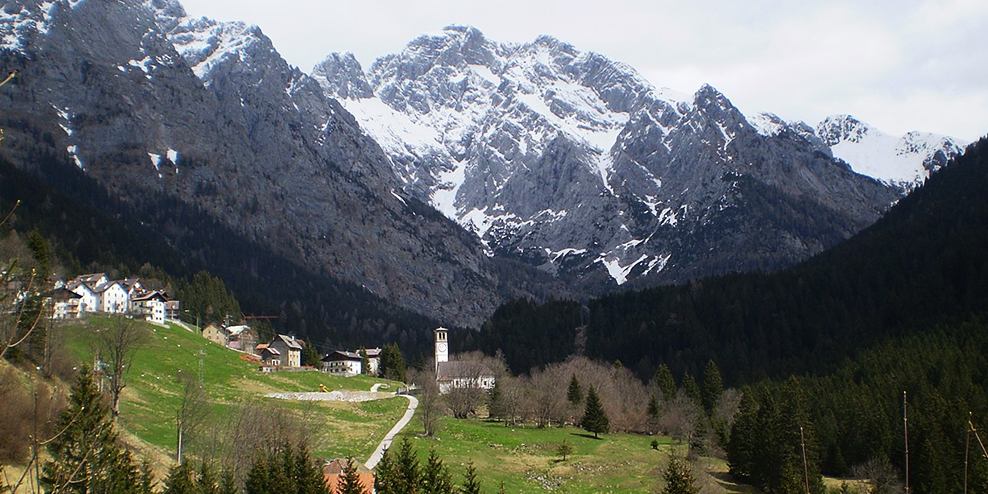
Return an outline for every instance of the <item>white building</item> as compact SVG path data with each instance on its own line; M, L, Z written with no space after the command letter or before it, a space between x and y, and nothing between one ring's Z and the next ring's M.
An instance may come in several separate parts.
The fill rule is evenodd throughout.
M131 300L129 310L134 316L145 320L151 322L164 325L165 321L165 305L166 299L162 293L158 291L153 291L135 295Z
M322 370L330 374L349 377L362 374L362 358L358 353L338 350L329 354L322 358Z
M444 394L455 388L478 388L489 390L493 388L495 383L495 375L486 365L479 361L465 361L449 360L448 335L448 329L440 327L434 330L435 342L436 377L440 393Z
M111 281L98 288L99 292L99 311L114 314L121 314L126 312L129 308L129 297L121 282L117 281Z

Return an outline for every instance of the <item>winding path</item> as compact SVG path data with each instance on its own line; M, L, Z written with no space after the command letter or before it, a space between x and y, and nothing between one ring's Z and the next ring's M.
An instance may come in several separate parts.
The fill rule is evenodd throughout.
M396 434L400 432L409 422L413 416L418 405L418 401L415 397L408 395L398 395L409 399L409 404L404 415L386 435L364 465L368 469L373 470L380 461L383 456L385 450L390 447ZM380 384L375 384L370 391L376 391Z

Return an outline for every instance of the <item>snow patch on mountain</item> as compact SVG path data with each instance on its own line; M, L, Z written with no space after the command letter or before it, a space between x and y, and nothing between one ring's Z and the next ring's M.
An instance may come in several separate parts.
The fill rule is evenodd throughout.
M848 163L855 172L874 178L888 184L908 190L924 181L931 173L945 164L947 159L962 152L965 143L950 137L925 132L910 132L900 137L889 135L849 115L836 115L827 118L816 127L817 134L830 148L834 156Z

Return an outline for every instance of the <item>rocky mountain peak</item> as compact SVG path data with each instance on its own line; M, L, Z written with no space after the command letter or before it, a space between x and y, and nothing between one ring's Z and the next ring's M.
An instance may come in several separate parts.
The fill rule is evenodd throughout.
M816 130L817 135L830 147L842 142L859 142L871 131L870 127L854 117L846 114L828 116L818 124Z
M325 91L344 99L356 99L373 97L373 91L360 64L352 53L332 53L314 67L311 76L318 81Z

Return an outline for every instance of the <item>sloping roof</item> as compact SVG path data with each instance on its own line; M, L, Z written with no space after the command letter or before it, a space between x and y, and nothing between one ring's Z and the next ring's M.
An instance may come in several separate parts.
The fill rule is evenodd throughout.
M493 372L485 366L474 362L452 361L438 363L437 378L441 380L445 379L464 378L487 377L493 377Z
M286 344L289 349L298 350L302 349L300 342L293 337L280 334L276 335L276 340L280 339Z
M125 278L127 279L119 280L125 290L129 291L136 285L140 283L140 278Z
M237 326L232 326L225 328L227 332L230 336L240 336L243 332L251 330L250 326L244 325L239 325Z
M354 352L345 351L337 350L327 355L321 359L323 362L344 361L361 361L361 356Z
M369 349L366 349L367 356L370 358L379 358L382 351L382 349L380 348L373 348Z
M262 351L262 356L264 351L273 355L280 356L280 353L276 348L268 346L269 347L265 347Z
M63 287L64 288L59 288L49 292L48 296L52 297L53 299L61 301L65 300L82 298L82 295Z
M150 292L146 292L139 294L135 295L132 299L132 301L143 301L152 299L157 298L165 302L167 299L164 294L159 291L152 291Z

